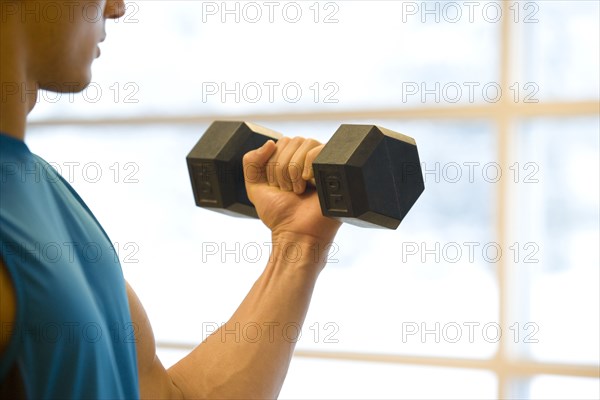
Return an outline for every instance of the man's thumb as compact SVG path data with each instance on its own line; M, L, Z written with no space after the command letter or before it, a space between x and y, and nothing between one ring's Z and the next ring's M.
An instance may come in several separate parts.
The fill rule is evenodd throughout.
M265 166L276 148L275 144L272 140L268 140L262 147L251 151L245 154L243 158L243 162L244 176L246 183L261 183L267 181Z

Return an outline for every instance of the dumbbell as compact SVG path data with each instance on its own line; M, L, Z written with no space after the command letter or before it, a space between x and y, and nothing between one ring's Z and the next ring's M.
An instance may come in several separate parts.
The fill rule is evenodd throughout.
M359 226L396 229L424 190L424 183L416 144L413 138L373 125L358 125L342 124L313 162L314 179L323 215ZM187 164L195 200L197 206L235 216L257 218L257 213L246 193L242 161L244 154L261 146L269 140L277 141L283 135L253 123L237 121L215 121L209 127L187 156Z

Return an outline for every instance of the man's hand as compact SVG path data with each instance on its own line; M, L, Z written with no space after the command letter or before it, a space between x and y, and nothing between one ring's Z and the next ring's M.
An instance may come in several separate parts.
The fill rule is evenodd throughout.
M261 220L271 229L274 240L283 237L314 241L319 245L325 246L331 243L341 223L333 219L323 216L316 191L313 187L307 186L307 182L313 178L312 163L324 146L315 140L296 137L292 139L285 137L276 142L269 141L260 148L246 154L243 160L246 185L248 196L254 205Z

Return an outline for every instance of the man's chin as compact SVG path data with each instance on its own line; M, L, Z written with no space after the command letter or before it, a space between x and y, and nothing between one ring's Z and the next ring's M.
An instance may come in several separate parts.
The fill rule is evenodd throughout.
M82 74L76 78L57 81L51 82L46 82L40 83L40 88L51 92L62 93L78 93L84 90L90 85L91 81L91 71L86 74Z

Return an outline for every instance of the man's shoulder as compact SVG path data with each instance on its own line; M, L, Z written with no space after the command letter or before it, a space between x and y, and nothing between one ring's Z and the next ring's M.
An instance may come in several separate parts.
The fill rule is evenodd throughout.
M30 219L42 217L44 213L49 212L56 196L56 191L64 191L60 177L50 164L33 154L16 154L3 152L0 156L0 216L6 217L10 215L20 218Z

